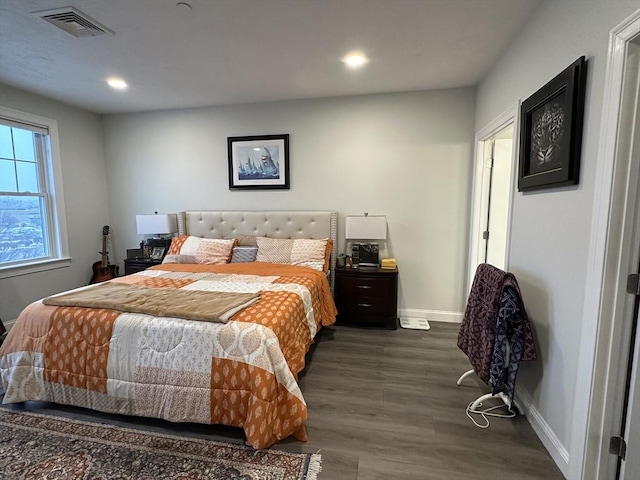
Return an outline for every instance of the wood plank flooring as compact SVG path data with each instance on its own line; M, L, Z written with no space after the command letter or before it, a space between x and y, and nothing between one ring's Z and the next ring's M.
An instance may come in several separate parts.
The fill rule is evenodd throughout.
M297 452L320 452L323 457L321 480L433 480L448 479L465 480L502 479L527 480L539 479L552 480L564 478L524 417L509 419L492 418L489 429L478 429L465 414L466 405L487 391L487 387L475 378L466 380L467 386L456 386L456 379L470 368L466 356L455 346L459 325L433 322L430 331L398 329L394 331L333 326L322 330L307 357L307 366L299 382L309 409L308 428L309 440L304 443L287 438L273 448ZM31 402L16 407L68 416L85 420L105 422L131 427L241 443L244 437L240 429L215 426L177 425L161 421L102 414L72 407Z
M341 326L323 329L304 376L300 382L309 410L307 448L318 448L324 456L323 471L327 479L371 480L384 479L428 480L449 479L560 479L564 478L525 418L521 416L511 419L492 418L488 430L475 427L464 411L469 403L488 391L486 385L476 378L464 380L468 386L457 386L456 382L460 375L470 368L467 358L456 346L458 324L432 322L430 331L400 329L393 331L350 328ZM341 461L330 462L333 455ZM334 463L340 468L333 470Z

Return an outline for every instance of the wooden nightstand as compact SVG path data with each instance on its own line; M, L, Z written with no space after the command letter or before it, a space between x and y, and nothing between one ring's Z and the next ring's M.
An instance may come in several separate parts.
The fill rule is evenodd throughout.
M343 324L365 326L384 326L390 329L397 329L397 305L398 273L397 269L390 270L373 267L364 267L358 268L336 268L335 299L338 312L338 323Z
M149 259L143 258L137 258L133 259L125 259L124 263L125 267L125 275L136 273L147 269L152 266L161 264L162 260Z

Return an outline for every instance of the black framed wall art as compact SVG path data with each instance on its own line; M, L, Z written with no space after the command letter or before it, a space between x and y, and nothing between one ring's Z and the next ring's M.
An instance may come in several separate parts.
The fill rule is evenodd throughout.
M228 147L229 188L233 190L252 189L290 189L289 174L289 134L284 134L274 135L227 137Z
M579 178L586 81L586 60L583 55L521 104L520 111L519 164L518 191L524 191L578 184Z

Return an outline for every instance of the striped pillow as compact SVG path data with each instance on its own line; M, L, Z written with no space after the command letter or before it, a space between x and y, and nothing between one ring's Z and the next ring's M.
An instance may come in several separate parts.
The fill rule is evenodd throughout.
M256 261L258 246L237 246L233 248L232 256L230 263L245 263L252 262Z

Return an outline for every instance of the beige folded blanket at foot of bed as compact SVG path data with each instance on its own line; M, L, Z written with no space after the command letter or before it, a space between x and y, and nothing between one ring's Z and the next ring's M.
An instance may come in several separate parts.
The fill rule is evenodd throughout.
M241 309L257 301L260 297L259 293L242 293L188 290L183 290L172 288L155 288L139 287L132 285L106 282L96 286L81 290L48 297L43 300L44 305L71 307L103 308L132 313L139 313L162 317L174 317L201 321L226 323L230 317Z

